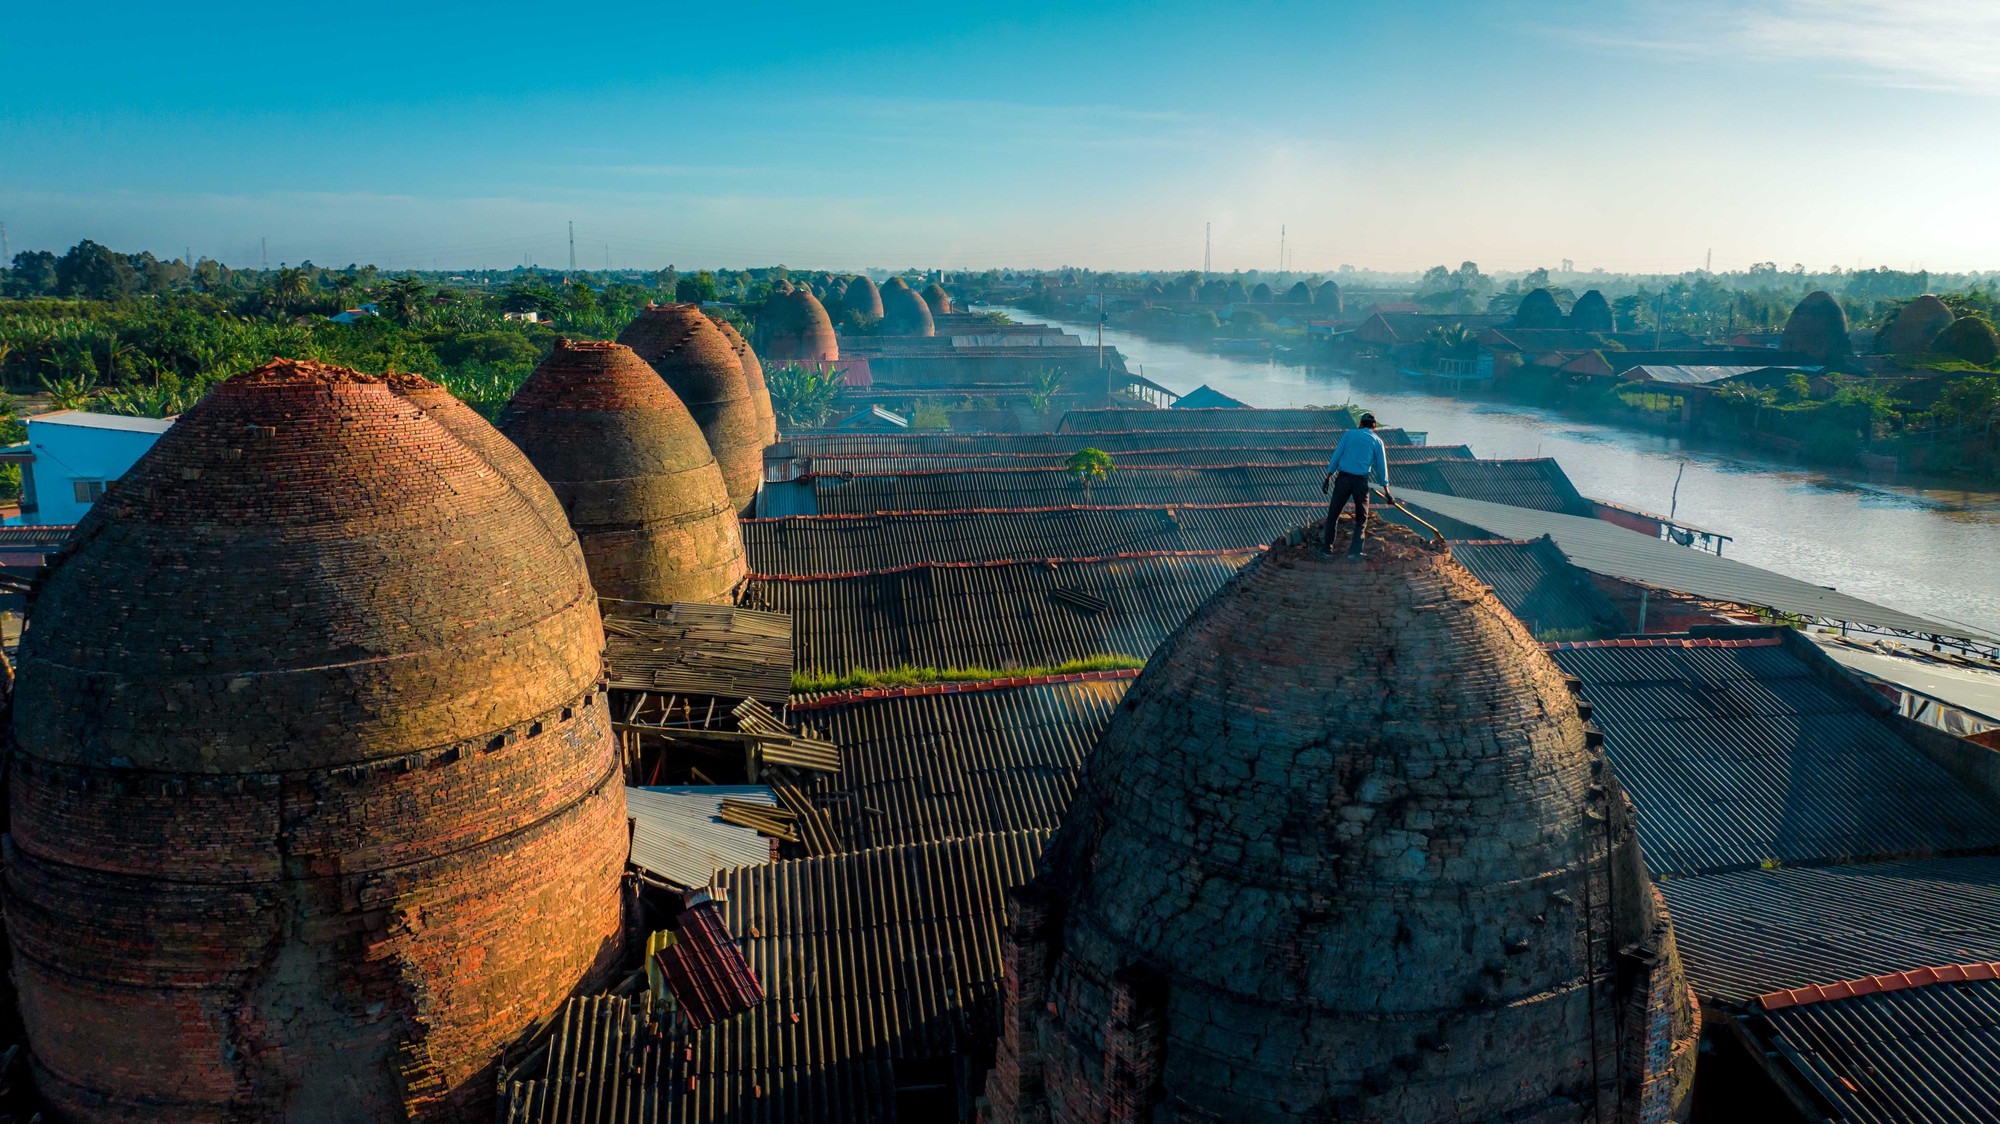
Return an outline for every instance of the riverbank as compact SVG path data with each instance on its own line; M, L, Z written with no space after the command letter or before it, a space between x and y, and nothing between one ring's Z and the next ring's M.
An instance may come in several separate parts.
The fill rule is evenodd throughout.
M2000 489L1891 483L1786 464L1776 458L1691 446L1672 436L1572 418L1551 409L1499 400L1443 397L1400 386L1379 386L1338 368L1219 356L1108 327L1104 342L1119 349L1132 370L1182 393L1205 384L1254 406L1295 406L1355 402L1373 409L1386 425L1430 432L1433 443L1467 443L1478 456L1495 458L1556 457L1582 492L1596 498L1677 517L1733 536L1727 555L1876 601L2000 635L2000 582L1992 581L1990 556L2000 540ZM1049 321L1094 336L1096 327L1017 309L999 308L1021 320Z

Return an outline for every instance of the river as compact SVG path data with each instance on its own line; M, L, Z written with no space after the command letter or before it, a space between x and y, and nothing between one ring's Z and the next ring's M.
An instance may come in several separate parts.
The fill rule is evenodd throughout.
M1383 425L1429 432L1432 444L1465 444L1485 458L1555 457L1584 495L1663 514L1669 510L1681 464L1677 514L1682 519L1734 537L1724 555L1887 605L2000 636L2000 492L1887 485L1738 454L1684 448L1676 438L1562 417L1556 412L1482 397L1443 397L1403 389L1359 388L1339 368L1224 357L1107 328L1103 341L1124 355L1129 368L1181 394L1205 384L1257 407L1354 402L1375 412ZM1096 327L1001 307L1017 321L1057 323L1096 343Z

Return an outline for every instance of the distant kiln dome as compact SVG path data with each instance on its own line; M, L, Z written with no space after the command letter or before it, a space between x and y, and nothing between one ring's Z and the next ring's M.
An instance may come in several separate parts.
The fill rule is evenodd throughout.
M843 307L846 311L854 312L867 320L878 320L883 317L884 309L882 296L875 284L868 277L857 275L850 280L844 292Z
M1563 327L1563 313L1557 301L1547 288L1537 287L1524 296L1517 307L1513 320L1513 326L1522 329L1554 329Z
M1305 282L1301 281L1294 284L1287 292L1286 299L1288 303L1300 305L1309 305L1313 303L1313 295L1309 286Z
M1256 303L1270 303L1274 298L1274 292L1269 284L1261 282L1250 292L1250 299Z
M1824 291L1815 291L1802 300L1790 316L1781 339L1780 350L1803 354L1817 362L1824 363L1850 355L1852 351L1845 313L1837 301Z
M1339 317L1345 310L1341 290L1336 282L1329 280L1322 283L1316 291L1314 304L1331 316Z
M1887 354L1921 354L1930 350L1932 343L1955 319L1951 310L1934 294L1923 294L1902 307L1893 320L1883 331L1878 351Z
M884 287L881 294L884 309L882 331L883 335L923 336L927 337L935 335L935 327L930 308L918 294L908 288L901 278L892 278Z
M1609 333L1616 330L1612 310L1600 290L1593 289L1587 291L1576 300L1569 313L1569 326L1574 330L1597 333Z
M729 342L743 366L745 376L762 429L763 437L767 445L776 441L777 433L773 404L760 360L745 338L728 320L718 315L708 317Z
M667 385L628 346L559 340L548 359L524 382L507 407L501 428L551 484L577 533L599 596L667 604L676 601L727 603L746 570L736 511L714 457L693 418Z
M40 1094L63 1119L470 1119L491 1113L496 1055L580 988L595 987L619 956L626 821L620 767L599 682L604 638L581 552L523 483L377 377L303 361L277 360L217 385L94 504L38 591L20 651L4 895L16 977Z
M1305 1121L1578 1121L1634 1104L1633 1121L1666 1122L1685 1098L1692 1076L1698 1021L1665 914L1640 855L1629 806L1587 734L1561 673L1520 625L1464 567L1391 527L1362 564L1317 557L1313 545L1277 546L1249 565L1157 650L1085 764L1083 782L1036 880L1011 902L1000 1052L986 1091L994 1122L1105 1120L1108 1105L1153 1106L1150 1120ZM1644 1070L1624 1091L1615 1067L1593 1068L1593 1056L1628 1056Z
M740 511L755 495L761 481L765 428L752 401L743 365L727 339L697 307L688 304L648 305L619 335L617 342L629 347L664 379L699 425L720 468L732 502Z
M1229 303L1248 303L1249 295L1240 280L1232 280L1226 283L1225 292L1225 300Z
M939 283L933 282L924 288L921 295L933 317L945 315L953 311L952 302L948 293Z
M839 358L838 340L828 313L818 300L808 292L797 291L784 295L774 295L765 306L757 324L763 354L775 361L830 362Z

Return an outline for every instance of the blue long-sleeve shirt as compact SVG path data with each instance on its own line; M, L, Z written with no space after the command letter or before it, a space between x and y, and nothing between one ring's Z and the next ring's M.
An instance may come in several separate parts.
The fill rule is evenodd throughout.
M1389 480L1384 443L1371 429L1357 428L1346 431L1339 440L1328 464L1327 473L1345 472L1357 475L1368 475L1371 471L1385 490L1389 487Z

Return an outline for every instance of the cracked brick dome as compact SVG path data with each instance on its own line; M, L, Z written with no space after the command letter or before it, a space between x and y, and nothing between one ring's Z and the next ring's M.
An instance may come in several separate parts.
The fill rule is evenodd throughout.
M934 317L948 314L954 310L949 293L938 282L932 282L923 289L921 295L926 305Z
M679 601L726 603L747 569L736 511L711 451L689 412L651 368L628 347L615 343L558 341L551 354L514 394L503 416L502 429L548 481L576 531L598 595L606 598L664 603Z
M1308 546L1275 546L1211 599L1153 657L1086 763L1084 781L1035 883L1014 895L1001 1046L987 1090L996 1121L1133 1119L1271 1121L1666 1120L1684 1099L1692 1074L1696 1018L1663 908L1645 872L1628 809L1557 668L1486 588L1455 562L1393 527L1363 563L1325 558Z
M739 512L749 504L762 480L763 430L741 363L727 337L693 304L648 305L620 334L616 342L627 346L656 371L691 414L704 435L719 466L732 503Z
M1902 307L1887 327L1882 330L1877 351L1886 354L1921 354L1930 350L1933 341L1954 322L1955 314L1935 294L1923 294Z
M874 282L865 276L857 275L850 279L843 292L842 303L844 310L857 313L867 320L882 319L884 312L882 296Z
M839 359L838 341L830 317L817 298L806 290L797 290L788 294L774 295L767 303L758 319L757 326L762 353L775 361L800 362L824 362Z
M1818 362L1824 363L1850 356L1852 352L1846 315L1840 304L1825 291L1814 291L1806 296L1790 314L1780 342L1780 350L1803 354Z
M935 328L930 308L919 294L909 288L901 277L893 277L880 289L883 312L882 333L886 335L921 336L934 336Z
M746 383L749 387L761 426L766 445L777 441L777 431L773 404L760 360L748 342L728 320L719 316L711 316L710 320L725 337L743 365Z
M19 655L4 903L38 1091L62 1120L463 1120L490 1117L496 1055L580 988L596 987L619 955L626 829L622 779L601 688L604 636L581 554L501 470L380 378L314 363L278 360L220 383L93 505L39 589Z

